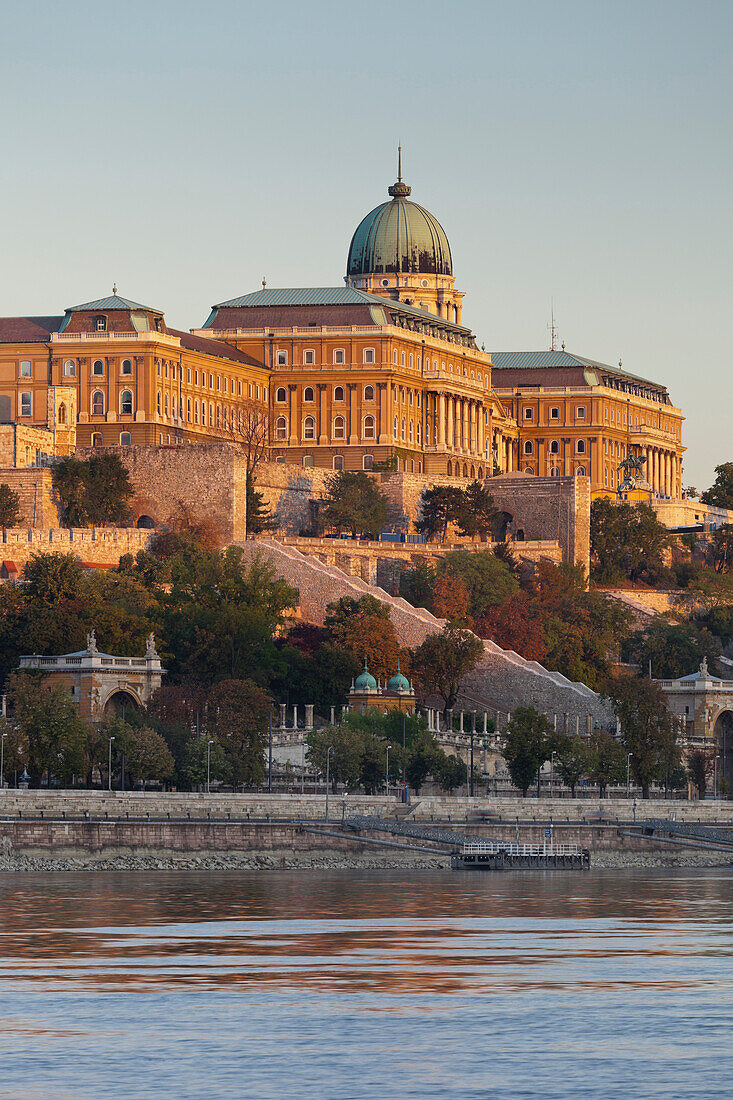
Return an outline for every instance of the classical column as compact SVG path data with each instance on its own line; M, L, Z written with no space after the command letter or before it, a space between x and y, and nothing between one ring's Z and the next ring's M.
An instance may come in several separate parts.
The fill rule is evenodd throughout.
M455 410L455 404L453 396L449 395L447 399L447 446L449 450L453 450L454 444Z
M379 415L378 440L380 444L387 444L389 441L389 416L387 400L388 400L388 388L386 383L378 383L379 399Z
M667 451L665 454L665 494L672 498L672 466L670 453Z
M477 425L477 449L479 456L482 461L485 459L485 433L486 429L485 418L485 411L482 403L478 404ZM493 444L492 442L491 455L489 461L493 462ZM497 462L499 459L499 455L500 451L497 451ZM500 433L497 440L501 440ZM501 447L500 441L497 446Z
M317 384L318 396L318 443L324 445L328 443L327 391L327 384Z
M297 387L293 384L289 384L288 388L289 392L289 443L294 446L299 442L300 434L300 426L298 423L297 398Z
M468 402L463 397L460 402L461 424L461 431L462 449L464 453L469 453L469 417Z
M349 399L349 431L348 440L350 445L358 443L360 435L360 429L357 405L357 387L355 383L348 383Z
M446 441L446 401L445 394L441 392L438 396L437 438L437 445L444 448Z

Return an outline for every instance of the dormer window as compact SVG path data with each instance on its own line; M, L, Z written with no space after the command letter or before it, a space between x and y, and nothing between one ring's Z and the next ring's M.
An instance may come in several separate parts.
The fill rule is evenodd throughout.
M106 316L102 315L94 316L93 323L93 327L94 331L99 332L103 332L107 331L107 320Z

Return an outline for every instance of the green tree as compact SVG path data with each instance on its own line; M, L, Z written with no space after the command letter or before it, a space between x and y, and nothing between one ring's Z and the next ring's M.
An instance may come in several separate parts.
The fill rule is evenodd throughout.
M441 540L445 540L449 524L455 524L460 522L463 502L463 493L457 486L435 486L422 490L418 508L420 518L416 524L416 530L430 538L440 535Z
M399 590L399 595L415 607L424 607L429 609L432 605L436 575L435 568L424 558L417 561L411 569L404 570L400 575Z
M296 605L297 594L264 559L257 557L247 566L240 547L232 546L220 552L210 553L192 551L172 558L170 591L160 595L162 632L170 653L169 669L173 677L196 679L208 684L223 679L243 679L253 675L266 682L269 670L278 660L274 639L283 626L287 612Z
M24 743L27 755L27 767L33 786L39 786L44 775L48 775L49 785L53 779L69 782L74 775L81 775L85 768L85 746L89 731L85 722L80 718L77 705L65 688L61 686L48 690L35 675L19 674L11 678L8 692L16 724Z
M24 736L17 724L4 718L0 718L0 735L4 740L4 750L3 754L4 776L5 782L11 785L13 773L20 772L25 768L27 760L27 747Z
M500 512L495 506L494 499L491 493L481 482L476 480L471 482L463 491L458 520L461 536L474 537L479 536L484 539L495 536L500 522Z
M679 751L677 745L677 728L675 720L667 708L661 689L651 679L622 676L611 679L605 691L621 724L623 740L627 753L631 752L631 768L635 781L642 789L643 798L648 798L651 784L656 780L664 779L679 762Z
M7 483L0 483L0 528L9 528L18 526L21 521L20 504L20 497L18 493L12 490Z
M209 737L205 736L187 739L183 752L180 770L182 782L190 789L203 788L209 777L211 781L228 782L231 777L231 766L224 749L215 739L209 751Z
M503 732L502 752L513 784L522 792L522 796L526 797L529 787L538 780L540 768L551 756L556 740L551 724L545 715L536 711L532 706L516 708Z
M687 773L697 789L700 801L705 799L709 778L713 770L714 764L714 751L696 748L690 751L687 758Z
M259 534L274 530L278 525L264 501L264 494L256 489L254 480L251 474L247 473L246 480L246 528L248 533Z
M126 764L133 781L142 781L144 790L147 780L158 780L163 781L170 778L174 771L174 759L163 737L153 729L146 727L130 727L132 732L130 736L123 741L124 745Z
M420 684L424 695L438 694L443 700L445 718L456 702L462 679L476 668L483 654L483 642L469 631L447 625L441 633L429 635L413 654L413 670Z
M711 536L711 554L714 568L717 572L726 574L733 571L733 524L727 523L720 526Z
M254 785L261 783L264 777L264 754L267 743L269 714L271 709L271 698L256 684L250 680L229 679L217 683L210 693L208 700L208 729L224 750L230 765L234 784Z
M583 777L587 776L590 762L588 745L580 737L561 735L556 738L557 768L564 784L570 787L572 797L575 797L575 790L577 785Z
M406 779L410 787L418 793L428 776L435 773L442 764L440 752L435 737L426 730L421 730L413 739L407 759L405 769Z
M336 726L329 726L309 732L306 737L306 758L322 777L326 775L328 748L332 749L328 771L330 780L334 790L339 783L352 792L358 789L361 778L364 747L364 732L348 720L353 716L347 716L346 721Z
M471 616L475 619L483 615L491 608L502 604L518 590L518 583L510 568L490 550L475 551L467 550L456 550L443 557L437 566L437 577L460 578L469 593L469 608Z
M591 783L598 786L600 798L604 798L608 786L622 783L626 776L626 754L623 748L609 732L597 728L590 736L588 746L588 778Z
M651 665L653 678L661 679L674 679L697 670L703 658L712 660L719 656L721 648L714 636L706 629L687 622L675 624L658 617L643 631L634 632L622 646L623 659L636 665L642 673L646 673Z
M664 525L660 523L650 505L643 504L618 503L606 497L599 497L591 503L591 576L597 584L614 585L625 579L635 582L644 581L650 584L667 583L670 575L664 561L665 554L670 544L670 537Z
M319 510L318 518L320 529L330 529L338 533L349 532L354 539L360 533L376 539L387 523L389 508L387 499L383 496L372 478L364 471L339 471L327 481L327 490Z
M467 769L462 760L454 755L448 754L439 750L437 761L433 765L436 778L442 789L450 793L467 782Z
M703 503L714 506L733 509L733 462L726 462L715 467L716 478L710 489L703 493L700 499Z
M129 519L129 507L134 491L129 479L129 473L118 455L114 453L93 454L87 461L70 456L63 458L53 469L53 485L60 499L63 524L68 527L80 527L119 524Z

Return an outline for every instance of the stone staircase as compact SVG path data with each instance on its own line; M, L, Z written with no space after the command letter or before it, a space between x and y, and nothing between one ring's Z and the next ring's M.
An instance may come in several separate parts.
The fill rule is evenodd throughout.
M591 724L614 731L616 723L610 707L585 684L571 681L559 673L548 670L537 662L526 660L513 650L504 650L491 640L484 640L484 656L476 670L466 678L456 707L471 710L507 713L522 705L530 705L550 716L558 715L558 728L566 723L571 731L586 731L589 715ZM415 608L405 600L322 562L274 539L260 539L240 543L249 559L259 554L267 558L278 573L299 590L301 613L306 621L323 624L327 605L345 596L357 599L364 595L369 595L387 605L401 645L412 648L421 644L426 637L443 629L446 622L423 608Z

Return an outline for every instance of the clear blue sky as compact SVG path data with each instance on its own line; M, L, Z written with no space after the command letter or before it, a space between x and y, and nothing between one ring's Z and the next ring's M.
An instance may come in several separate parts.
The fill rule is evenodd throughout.
M536 349L547 346L550 299L554 297L560 336L570 349L663 382L687 415L686 482L701 488L711 484L714 464L733 459L730 341L733 4L729 0L538 2L531 0L408 0L365 3L130 0L123 4L27 2L3 6L0 52L1 129L0 314L49 313L108 292L115 279L122 294L164 309L170 324L187 328L202 324L211 303L258 288L264 274L271 286L340 284L352 230L394 179L395 144L403 141L405 173L415 199L439 217L451 241L458 286L467 291L464 316L489 350Z

